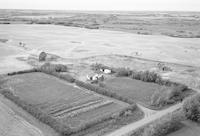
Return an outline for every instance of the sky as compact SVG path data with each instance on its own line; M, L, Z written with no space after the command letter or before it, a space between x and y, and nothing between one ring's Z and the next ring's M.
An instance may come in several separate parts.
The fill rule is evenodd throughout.
M141 11L145 10L156 11L200 11L200 0L0 0L0 9L42 9L63 10L116 10L135 11Z

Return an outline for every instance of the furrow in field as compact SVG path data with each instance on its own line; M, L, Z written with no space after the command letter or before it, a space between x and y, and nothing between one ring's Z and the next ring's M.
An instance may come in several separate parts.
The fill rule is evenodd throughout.
M113 101L105 101L107 102L100 103L93 106L89 106L82 109L80 109L76 111L74 111L68 115L71 117L77 116L79 114L87 112L91 110L94 110L101 107L107 106L113 104Z
M50 106L45 109L44 109L47 113L52 114L56 113L57 112L62 111L66 109L72 108L81 104L85 104L90 102L99 100L101 99L96 97L90 96L89 97L83 98L78 100L74 102L73 101L71 102L65 100L64 99L62 103L56 104L56 106Z
M97 100L95 101L94 101L84 104L79 105L75 107L73 107L69 109L63 110L64 111L54 113L53 116L57 117L58 116L62 116L60 115L64 114L78 110L89 106L97 104L102 102L104 100Z

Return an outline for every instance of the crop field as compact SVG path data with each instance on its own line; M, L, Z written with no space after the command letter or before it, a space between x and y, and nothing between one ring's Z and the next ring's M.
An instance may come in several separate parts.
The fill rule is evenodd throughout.
M125 97L130 99L135 100L146 105L150 105L151 97L154 92L160 89L161 89L162 86L159 85L154 83L149 83L138 80L128 78L124 77L116 77L118 78L113 78L105 82L105 87L114 91L118 94Z
M28 103L46 113L52 117L62 122L67 123L71 128L76 128L88 122L111 114L118 111L127 106L127 104L115 102L115 101L102 97L89 91L84 90L70 84L66 83L66 82L46 74L42 73L28 73L30 74L25 74L8 77L8 80L6 84L12 88L13 93L17 96L22 100Z

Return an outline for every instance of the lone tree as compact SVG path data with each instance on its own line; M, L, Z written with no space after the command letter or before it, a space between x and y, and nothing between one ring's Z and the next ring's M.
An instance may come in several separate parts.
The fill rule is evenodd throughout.
M188 98L184 101L183 107L183 111L187 119L189 119L196 122L200 123L200 94L196 94L198 95L194 95Z
M45 61L47 56L47 53L43 52L42 51L39 55L39 61Z

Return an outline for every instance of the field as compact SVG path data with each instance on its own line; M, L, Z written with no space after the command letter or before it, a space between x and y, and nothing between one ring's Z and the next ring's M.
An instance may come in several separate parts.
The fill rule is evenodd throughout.
M30 124L25 120L19 116L3 103L0 100L0 113L1 111L0 118L1 122L0 125L0 135L3 136L43 136L43 134L39 129L34 126Z
M17 56L22 53L24 52L22 50L12 46L4 44L6 43L0 43L0 74L3 74L17 70L22 70L31 68L31 66L24 62L17 60L16 57Z
M0 31L1 29L0 37L9 39L9 42L5 43L5 45L11 45L23 49L26 53L31 54L38 55L41 51L45 51L59 56L63 58L77 59L94 56L102 55L117 54L130 56L142 58L147 58L153 60L161 61L170 62L181 64L185 64L194 66L198 66L200 63L198 58L200 57L199 52L199 48L198 44L200 40L199 38L175 38L159 35L141 35L130 33L116 31L102 30L94 30L82 28L71 27L51 25L41 25L35 24L31 25L23 24L12 24L8 25L0 25ZM25 48L20 46L19 47L19 42L26 43ZM174 54L174 50L180 51Z
M185 38L200 38L200 31L198 30L199 24L198 20L200 16L199 12L166 12L168 11L159 12L147 11L149 12L141 11L136 12L114 11L106 11L108 12L100 11L53 11L17 10L1 10L0 18L1 17L0 24L17 24L21 23L28 24L51 24L67 26L86 28L93 29L107 29L117 31L123 31L128 32L145 35L164 35L174 37ZM9 16L5 16L5 14L9 14Z
M38 108L52 117L66 124L70 125L71 128L77 128L84 124L88 122L105 116L114 113L127 106L128 105L121 102L116 102L93 93L79 88L69 84L54 77L41 73L29 73L31 74L26 74L13 76L9 78L6 84L12 88L13 93L17 96L22 100L30 104L34 107Z
M105 82L105 87L114 91L118 94L126 98L128 98L137 101L137 102L142 104L146 106L150 106L151 100L151 96L157 91L161 90L162 86L159 85L154 83L149 83L138 80L128 78L124 77L118 77L110 79Z

